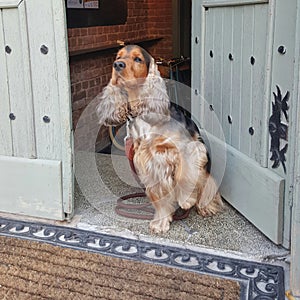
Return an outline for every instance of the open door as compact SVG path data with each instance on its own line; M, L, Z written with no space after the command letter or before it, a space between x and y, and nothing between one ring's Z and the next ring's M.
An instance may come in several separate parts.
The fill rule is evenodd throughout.
M71 132L71 103L66 26L64 0L0 0L0 97L0 211L5 212L61 220L69 217L73 211L72 137Z
M215 152L212 163L216 165L226 157L226 166L220 189L222 196L274 242L289 247L291 211L290 184L293 173L294 146L291 142L293 113L291 113L294 99L294 66L296 18L296 0L287 2L267 0L194 0L192 11L192 112L208 135L210 146ZM226 143L222 144L219 135L220 127ZM213 121L217 119L219 124Z

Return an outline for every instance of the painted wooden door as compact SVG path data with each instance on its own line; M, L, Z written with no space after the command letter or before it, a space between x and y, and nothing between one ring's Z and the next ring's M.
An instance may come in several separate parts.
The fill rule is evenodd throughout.
M198 119L203 129L207 134L210 147L215 153L211 159L216 168L227 160L220 188L223 197L274 242L289 247L290 239L290 228L292 200L290 194L293 171L294 148L293 143L292 124L297 117L291 113L296 98L294 77L295 61L296 0L291 1L253 0L193 0L192 37L192 110L194 117Z
M72 141L71 124L70 88L64 0L0 0L0 139L0 211L11 213L62 220L71 215L73 211Z

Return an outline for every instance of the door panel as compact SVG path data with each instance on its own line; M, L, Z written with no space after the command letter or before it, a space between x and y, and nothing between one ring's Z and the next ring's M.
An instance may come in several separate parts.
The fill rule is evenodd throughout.
M205 27L204 53L205 65L205 89L204 96L218 117L223 129L227 143L260 163L261 156L266 156L267 149L261 150L260 143L262 129L261 118L266 104L263 100L264 90L263 78L265 69L266 57L266 51L262 50L267 48L266 34L267 28L267 4L257 6L216 7L205 12L207 23ZM207 129L214 133L210 119L204 119L203 127L208 125ZM251 127L256 134L248 134Z
M225 144L213 136L208 135L208 139L210 147L213 151L213 156L212 160L215 166L222 165L222 161L226 156L226 165L225 172L220 189L221 196L229 201L231 205L244 215L257 227L272 240L282 242L282 237L283 219L282 217L283 207L284 187L285 179L268 169L260 167L255 161L231 146Z
M6 52L0 51L0 63L4 68L0 75L0 118L0 158L0 211L24 214L37 217L43 217L62 220L73 214L73 180L72 159L73 147L71 121L71 101L65 9L65 2L61 0L44 1L40 0L0 0L0 46ZM10 179L13 183L13 188L6 186Z
M295 40L296 8L297 1L293 0L287 4L279 1L217 0L193 0L192 33L192 114L201 125L205 135L210 136L209 147L215 151L211 161L216 167L216 162L226 159L226 167L220 190L224 198L235 207L275 243L289 247L291 202L290 195L293 179L293 147L286 147L294 137L288 127L295 125L288 116L292 112L294 92ZM270 123L275 118L279 119L276 130L280 128L287 129L286 135L277 136L277 141L272 140ZM288 103L287 108L281 108L274 116L274 105L284 105L284 99ZM266 220L266 216L273 216Z
M33 120L33 107L31 85L31 78L29 62L29 54L26 25L25 7L23 1L17 8L1 9L1 25L5 29L3 35L4 38L2 46L6 51L5 62L3 65L6 69L7 76L8 98L2 99L9 108L9 114L4 117L3 122L10 123L10 128L12 143L12 152L14 156L32 158L36 158L35 143L35 136Z
M48 218L61 220L63 219L61 173L61 161L33 159L19 158L14 157L0 156L0 179L1 185L0 194L1 204L0 202L1 211L8 212L16 212L27 215L38 217Z

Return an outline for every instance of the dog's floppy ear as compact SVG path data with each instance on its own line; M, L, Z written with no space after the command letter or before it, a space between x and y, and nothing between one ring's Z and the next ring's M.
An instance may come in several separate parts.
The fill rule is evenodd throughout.
M151 56L150 61L148 75L143 85L143 90L139 98L143 101L144 112L146 113L153 112L159 115L165 116L169 115L169 110L170 102L165 83L164 79L160 75L157 65L155 61Z
M97 107L97 114L99 118L99 123L102 125L118 125L123 123L126 121L128 113L127 96L126 91L113 84L111 79L108 85L103 89L102 93L98 96L99 100L99 103Z

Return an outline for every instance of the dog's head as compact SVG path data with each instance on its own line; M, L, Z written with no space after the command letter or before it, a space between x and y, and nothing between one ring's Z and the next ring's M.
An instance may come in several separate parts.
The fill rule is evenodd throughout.
M136 45L128 45L119 50L117 54L116 59L113 64L112 79L112 84L115 85L126 88L136 88L138 84L143 84L147 76L148 76L150 64L153 59L147 51L140 47Z
M128 45L119 50L112 67L112 76L110 82L103 90L97 110L100 119L100 123L106 125L118 125L124 123L129 116L135 117L138 116L148 116L156 114L155 122L159 118L164 118L169 116L169 108L170 102L165 83L158 70L158 67L153 58L146 50L136 45Z

